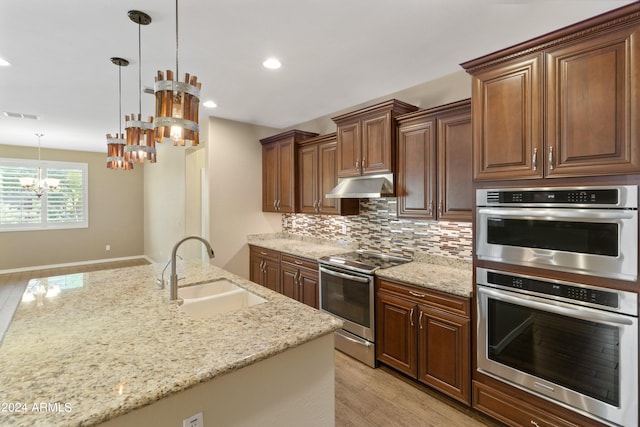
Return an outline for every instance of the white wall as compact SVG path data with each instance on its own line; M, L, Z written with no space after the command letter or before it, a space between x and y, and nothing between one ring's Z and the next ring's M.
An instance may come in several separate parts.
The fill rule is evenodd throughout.
M211 117L208 122L209 128L208 162L209 208L209 216L208 220L210 241L217 255L212 264L249 279L249 251L245 237L250 234L281 232L281 214L262 212L262 153L259 139L276 134L280 130Z

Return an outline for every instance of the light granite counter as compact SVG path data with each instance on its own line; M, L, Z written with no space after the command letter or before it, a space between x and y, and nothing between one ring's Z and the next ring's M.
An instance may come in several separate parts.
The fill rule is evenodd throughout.
M438 256L418 255L412 262L397 266L376 271L376 276L382 278L456 295L464 297L471 297L473 289L472 278L472 265L470 261L459 260L452 258Z
M48 280L50 285L57 284L62 290L57 296L21 302L0 349L0 426L93 425L119 416L223 375L264 360L315 339L330 334L341 327L341 321L204 262L182 261L177 264L179 276L186 277L181 286L214 279L226 278L266 299L266 303L200 320L194 320L168 301L168 289L160 290L154 283L163 266L152 265L86 273Z
M275 233L277 234L259 235L251 235L247 237L248 244L274 250L292 255L315 260L325 256L332 255L354 251L358 248L358 244L343 242L328 242L325 240L306 238L285 233Z

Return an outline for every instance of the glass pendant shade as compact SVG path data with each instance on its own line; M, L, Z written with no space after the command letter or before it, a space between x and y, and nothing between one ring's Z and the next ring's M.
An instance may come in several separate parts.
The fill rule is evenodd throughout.
M107 168L112 169L130 170L134 168L132 162L125 159L124 151L125 147L124 138L124 134L117 135L113 138L111 134L106 134L107 142Z
M163 71L158 71L154 86L156 99L155 138L156 142L161 142L166 139L170 139L174 145L186 145L197 146L199 142L199 129L198 118L201 83L197 81L197 77L186 74L183 82L173 80L175 74L170 70L166 70L166 79Z
M153 117L150 116L148 122L142 121L139 113L136 120L135 113L130 116L126 115L125 120L126 140L127 144L124 148L124 156L125 160L138 163L142 163L146 160L151 163L156 163L156 150L154 138Z

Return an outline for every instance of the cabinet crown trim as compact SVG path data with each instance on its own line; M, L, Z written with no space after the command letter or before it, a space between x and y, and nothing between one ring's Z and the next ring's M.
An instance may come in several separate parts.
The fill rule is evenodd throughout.
M294 129L292 130L286 131L275 135L260 139L262 145L268 144L280 141L288 138L292 138L294 142L318 136L318 133L310 132Z
M335 122L339 122L355 118L367 113L388 110L392 111L397 115L417 110L418 107L396 99L392 99L387 101L344 114L331 118Z

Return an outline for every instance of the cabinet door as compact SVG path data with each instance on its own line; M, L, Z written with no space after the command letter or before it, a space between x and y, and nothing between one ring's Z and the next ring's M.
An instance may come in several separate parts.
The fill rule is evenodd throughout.
M438 219L456 221L471 221L473 203L472 166L472 151L471 118L470 109L453 114L438 117L437 151L438 155L438 202L437 213Z
M418 379L423 382L445 393L454 398L469 404L471 380L470 375L470 357L469 350L470 344L469 319L426 307L427 306L419 306L418 352L419 356L418 369Z
M472 95L474 180L499 180L541 178L543 174L542 154L541 111L541 55L536 55L515 60L477 74L473 78Z
M298 149L299 195L299 212L304 213L316 213L320 195L317 194L319 173L318 168L318 146L314 144Z
M546 121L547 127L546 172L549 177L627 174L640 172L640 127L637 120L632 122L640 110L640 74L638 70L640 58L640 30L625 29L546 52L547 76L547 100Z
M338 177L344 177L357 176L361 175L360 169L361 147L361 122L358 120L347 123L340 123L337 128L337 143Z
M265 212L277 212L277 205L279 181L278 152L278 146L275 142L271 144L262 145L262 172L263 176L262 201L262 210Z
M435 118L430 118L415 124L401 125L399 129L398 152L398 167L397 182L398 210L397 214L399 218L412 218L435 219L434 199L436 194L436 136Z
M278 160L280 175L279 173L278 198L278 212L285 213L295 213L295 145L293 139L278 143Z
M337 159L337 141L331 141L324 143L318 145L318 170L319 174L318 181L318 198L320 201L320 213L325 214L339 214L340 199L326 198L325 195L333 189L338 184Z
M373 174L393 172L394 168L393 166L394 160L392 150L391 113L387 112L368 116L362 119L362 156L360 160L362 174Z
M377 359L415 378L417 374L417 352L416 345L417 341L415 320L417 313L417 304L379 292L377 296L376 345L376 351Z
M298 280L299 291L297 299L301 302L317 309L319 308L319 281L318 272L304 269L300 269L299 272L300 272Z
M282 263L280 268L281 280L281 293L293 299L298 299L298 279L299 269L295 267Z
M280 281L280 264L281 263L269 260L265 260L263 277L264 282L262 284L266 287L277 292L281 292Z
M262 270L264 258L258 256L254 256L253 253L250 257L250 280L260 285L264 285L263 280L263 270Z

